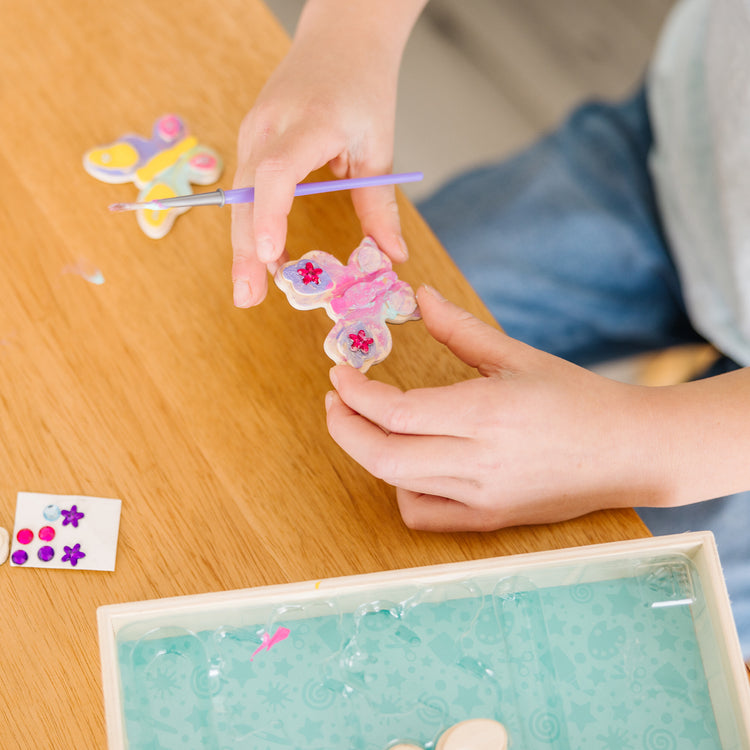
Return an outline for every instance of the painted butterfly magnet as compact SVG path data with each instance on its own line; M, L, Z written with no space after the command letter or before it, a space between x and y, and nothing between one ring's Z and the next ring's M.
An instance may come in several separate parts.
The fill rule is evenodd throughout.
M182 118L172 113L157 118L150 138L128 134L109 144L93 148L83 156L83 165L87 172L97 179L110 183L134 182L140 191L137 198L138 202L168 198L192 193L191 183L207 186L217 180L223 168L222 161L216 151L200 143L196 137L189 134ZM166 235L177 217L189 209L182 207L159 211L139 209L136 213L138 224L149 237L157 239Z
M346 266L325 251L310 251L297 260L280 266L275 275L275 283L286 294L291 306L301 310L324 308L335 324L324 341L325 352L336 364L348 364L364 372L371 366L384 360L392 349L392 337L386 323L400 323L420 317L414 292L408 284L398 279L387 256L382 252L372 238L367 237L352 253Z

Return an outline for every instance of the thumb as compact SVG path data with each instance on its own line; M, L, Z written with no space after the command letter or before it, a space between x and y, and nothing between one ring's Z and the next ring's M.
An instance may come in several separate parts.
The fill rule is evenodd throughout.
M485 323L453 303L447 300L431 287L424 285L418 291L417 296L421 315L430 334L438 341L446 346L458 357L468 365L477 369L483 375L495 374L498 369L506 368L517 342L498 329Z

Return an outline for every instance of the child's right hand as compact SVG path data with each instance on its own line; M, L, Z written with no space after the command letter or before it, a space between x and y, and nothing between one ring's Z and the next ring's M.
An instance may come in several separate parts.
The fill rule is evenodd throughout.
M238 166L234 181L234 187L255 186L255 204L233 205L232 224L234 304L245 308L262 302L267 290L266 265L273 270L284 253L288 216L292 203L294 189L310 172L328 164L338 178L383 174L391 171L398 68L403 46L424 0L394 0L377 4L370 10L348 0L311 0L304 9L292 49L265 85L254 106L241 123L238 142ZM406 254L393 186L353 190L352 199L364 233L371 236L393 261L404 261ZM392 16L399 16L402 31L392 24ZM413 6L409 16L402 7Z
M712 496L700 495L702 483L682 465L683 455L706 476L706 461L681 449L691 399L670 389L652 389L615 382L515 340L424 287L417 294L427 332L483 376L436 388L419 388L407 391L367 377L349 365L332 367L331 378L336 390L326 396L328 430L336 443L370 473L394 486L401 514L408 527L430 531L486 531L508 526L557 522L605 508L685 503ZM681 482L689 476L687 489Z

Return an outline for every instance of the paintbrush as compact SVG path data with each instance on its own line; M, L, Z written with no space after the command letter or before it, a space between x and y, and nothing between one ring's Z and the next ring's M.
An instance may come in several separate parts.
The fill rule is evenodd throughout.
M146 209L155 211L211 205L221 206L244 203L252 203L254 199L254 187L226 190L218 189L212 192L187 195L141 202L112 204L108 208L114 212L119 212ZM295 188L294 195L300 196L375 186L390 185L423 180L422 172L410 172L318 182L299 183Z

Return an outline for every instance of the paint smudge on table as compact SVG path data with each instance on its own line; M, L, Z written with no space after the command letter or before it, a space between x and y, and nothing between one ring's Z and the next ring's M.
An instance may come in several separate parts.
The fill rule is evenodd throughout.
M80 258L73 264L65 266L62 270L62 274L74 274L80 276L90 283L97 285L102 285L105 281L103 274L94 264L84 258Z

